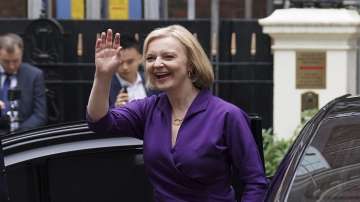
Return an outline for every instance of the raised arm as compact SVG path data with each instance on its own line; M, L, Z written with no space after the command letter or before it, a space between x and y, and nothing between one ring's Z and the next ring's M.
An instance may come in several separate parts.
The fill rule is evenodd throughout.
M106 33L102 31L100 38L97 39L95 47L95 63L96 67L93 85L91 91L90 96L88 102L87 111L89 116L91 120L96 121L100 119L105 116L108 111L109 107L109 103L108 102L110 90L112 76L121 62L120 34L116 33L113 41L113 34L111 29L108 29Z

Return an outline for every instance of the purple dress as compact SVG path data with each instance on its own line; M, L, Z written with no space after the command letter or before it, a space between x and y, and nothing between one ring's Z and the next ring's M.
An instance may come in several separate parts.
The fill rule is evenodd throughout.
M124 134L143 139L144 143L144 158L146 170L154 189L154 196L156 201L167 202L235 202L235 193L231 185L231 167L238 169L240 182L244 184L244 190L241 201L261 202L267 187L267 182L255 141L250 131L246 114L237 107L212 95L209 90L202 90L193 101L178 132L177 140L175 146L171 147L171 106L167 97L164 93L131 102L124 107L111 109L103 118L96 122L89 122L90 128L97 132Z

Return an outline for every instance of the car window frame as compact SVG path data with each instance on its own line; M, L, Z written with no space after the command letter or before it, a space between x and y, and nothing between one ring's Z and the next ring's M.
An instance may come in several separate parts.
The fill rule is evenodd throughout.
M349 112L351 113L346 113L328 117L322 120L319 124L316 131L314 132L304 148L303 149L300 156L300 160L299 158L296 163L296 166L293 167L294 172L292 172L291 176L291 180L290 184L286 187L286 193L283 201L288 201L289 195L291 191L291 187L293 186L295 178L296 178L296 172L301 164L302 161L305 156L305 154L306 150L310 147L316 137L320 136L324 136L321 134L323 134L330 131L335 127L341 125L339 124L331 124L334 123L339 123L339 119L344 119L342 118L351 119L356 119L354 122L357 120L360 122L360 112ZM289 176L285 174L285 176ZM325 131L320 131L323 130Z
M312 138L321 124L321 122L331 114L332 110L336 110L338 104L344 101L347 102L359 102L360 97L349 97L351 94L347 94L334 99L321 108L318 113L314 115L312 119L308 121L300 132L279 165L277 170L274 176L270 178L271 182L267 191L265 197L264 201L284 201L293 175L295 174L296 168L300 161L301 157L305 151L305 149L310 142Z

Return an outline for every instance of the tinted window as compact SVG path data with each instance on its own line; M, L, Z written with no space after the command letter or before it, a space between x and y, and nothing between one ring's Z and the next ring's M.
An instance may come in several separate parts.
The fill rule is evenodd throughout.
M98 149L73 152L56 155L19 163L6 168L10 199L11 202L88 202L151 202L153 197L152 194L152 188L147 179L143 162L142 151L138 149L124 148L113 148L109 149L103 148Z
M317 133L306 150L297 169L295 178L290 188L288 200L292 202L317 201L344 201L348 202L355 201L360 201L360 121L359 117L354 116L329 119L322 123Z

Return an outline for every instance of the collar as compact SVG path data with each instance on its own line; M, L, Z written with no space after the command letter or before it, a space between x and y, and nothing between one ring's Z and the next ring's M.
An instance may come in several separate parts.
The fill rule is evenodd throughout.
M206 110L209 103L209 101L212 95L211 91L207 89L202 89L204 90L201 90L191 104L184 118L186 118L193 115ZM159 104L156 106L164 113L171 113L172 109L171 110L171 105L167 95L165 93L161 93L159 96Z
M5 73L5 71L2 65L0 63L0 73L3 74Z
M118 74L116 72L116 76L118 80L122 86L131 86L141 83L142 85L142 79L139 73L137 73L137 77L135 83L133 83L133 84L127 81Z

